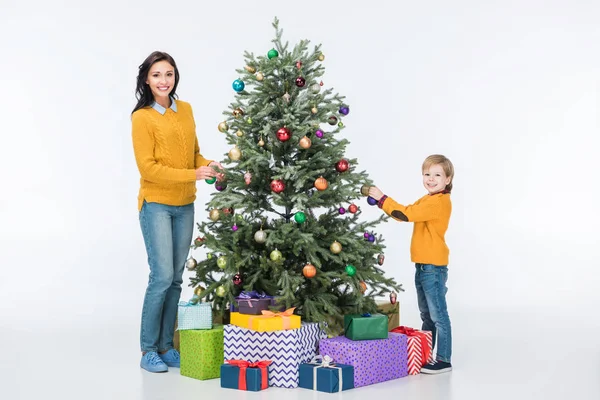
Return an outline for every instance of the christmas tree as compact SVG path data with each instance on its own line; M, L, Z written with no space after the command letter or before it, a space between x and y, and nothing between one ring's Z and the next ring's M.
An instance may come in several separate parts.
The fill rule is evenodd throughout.
M344 314L377 312L376 298L404 289L392 279L384 276L383 238L373 229L388 217L382 216L373 221L360 221L360 203L367 205L365 194L372 183L364 171L357 171L357 159L344 158L348 140L341 137L345 118L351 112L343 97L324 87L324 57L319 44L309 51L309 40L302 40L291 50L283 43L279 20L275 18L273 24L276 33L272 48L264 57L245 52L245 67L236 70L240 77L233 82L234 99L218 127L232 147L223 163L226 167L225 177L214 183L216 191L207 205L208 220L198 224L199 235L194 242L193 248L205 247L207 259L197 262L193 259L188 267L196 271L190 282L200 299L213 302L214 310L222 313L241 291L256 291L275 296L279 305L291 308L307 322L327 322L329 332L340 332Z

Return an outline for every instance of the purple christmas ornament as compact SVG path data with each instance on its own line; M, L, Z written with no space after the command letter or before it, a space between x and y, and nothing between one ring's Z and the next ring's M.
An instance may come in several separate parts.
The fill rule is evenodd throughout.
M234 232L238 230L238 226L237 225L233 225L232 228L232 229Z
M369 239L370 235L368 232L365 232L364 234L364 238L367 239Z
M339 214L340 214L342 215L346 213L346 212L345 208L341 207L339 209Z
M315 136L319 138L322 138L324 134L322 130L318 129L315 133Z
M373 242L375 241L375 236L373 235L369 235L368 240L368 241L372 243Z
M377 204L379 202L373 198L374 197L368 196L367 201L369 205L373 206Z
M341 107L340 106L339 112L340 114L347 115L349 114L349 107L345 106Z

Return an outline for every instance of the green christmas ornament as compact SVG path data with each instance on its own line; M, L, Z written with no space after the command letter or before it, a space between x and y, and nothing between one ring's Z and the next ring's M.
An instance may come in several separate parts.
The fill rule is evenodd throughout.
M348 264L345 268L346 273L350 276L354 276L356 273L356 268L352 265Z
M296 212L294 217L295 221L299 224L303 224L306 220L306 216L305 213L301 212Z
M216 290L216 295L220 297L224 297L226 293L224 286L218 286Z
M277 50L276 49L272 49L268 51L267 55L269 59L274 59L272 58L278 57L279 54Z
M227 263L227 261L226 256L220 256L217 260L217 265L220 269L224 269L226 267Z
M205 181L206 183L211 184L215 183L216 179L216 177L210 177L212 178L205 179Z
M277 261L281 260L282 256L282 254L279 250L275 249L270 254L270 259L273 261Z

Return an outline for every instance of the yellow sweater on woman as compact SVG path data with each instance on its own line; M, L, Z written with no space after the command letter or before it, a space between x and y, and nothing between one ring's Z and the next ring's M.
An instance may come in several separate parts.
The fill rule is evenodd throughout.
M414 222L413 234L411 241L411 261L415 263L431 264L439 266L448 266L449 250L445 240L445 236L449 223L452 207L449 193L437 193L432 195L428 194L424 196L411 205L405 206L388 197L384 201L382 207L384 212L399 221Z
M200 154L192 108L189 103L178 100L173 100L169 110L155 103L152 107L145 107L136 111L132 115L132 137L136 162L141 175L138 199L138 210L141 210L144 201L176 206L186 205L194 202L196 198L196 177L195 170L201 166L207 166L212 161L206 159Z

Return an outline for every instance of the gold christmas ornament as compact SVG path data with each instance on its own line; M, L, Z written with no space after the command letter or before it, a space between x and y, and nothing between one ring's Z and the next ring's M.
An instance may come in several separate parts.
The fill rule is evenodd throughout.
M214 222L218 221L220 217L220 213L218 209L212 209L209 213L209 218Z
M237 146L230 150L228 154L230 159L233 161L236 161L240 159L241 157L241 152Z
M201 296L202 294L206 289L202 286L197 286L194 290L194 294L198 296Z
M255 75L258 81L262 81L264 79L264 75L260 72L257 72L256 75Z
M262 147L266 144L265 143L262 138L263 137L261 137L258 143L259 146Z
M239 118L244 115L244 111L240 108L239 107L235 109L234 109L232 113L235 118Z
M304 149L306 149L310 148L312 144L311 139L306 136L304 136L300 139L299 143L300 147Z
M238 130L236 133L236 134L238 137L242 137L244 134L245 133L241 130Z
M290 94L286 92L283 96L282 96L285 102L288 103L290 102L291 96Z
M313 114L317 114L318 113L318 109L316 107L312 107L311 111Z
M257 71L256 70L254 67L247 65L243 68L245 68L245 70L252 74L253 74Z
M339 242L335 241L330 245L330 249L332 253L337 254L341 253L342 249L342 245Z
M321 53L318 57L319 62L320 61L324 61L325 57L324 54Z
M218 124L218 130L223 133L225 133L227 132L229 128L228 124L224 121Z

